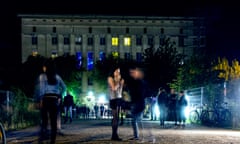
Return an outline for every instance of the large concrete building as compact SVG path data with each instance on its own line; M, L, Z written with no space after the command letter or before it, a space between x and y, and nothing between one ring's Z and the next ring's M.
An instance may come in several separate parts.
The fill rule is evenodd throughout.
M26 61L29 55L35 55L37 54L48 57L54 57L66 54L75 55L80 59L84 59L88 61L83 62L83 66L87 68L87 70L91 70L95 61L103 59L108 55L111 54L118 56L123 59L134 59L138 61L142 61L142 54L145 49L151 46L157 48L163 44L163 40L168 37L173 41L175 41L178 52L187 55L191 55L198 52L202 47L205 47L206 40L206 36L205 32L206 30L204 18L200 17L167 17L145 16L109 16L87 15L18 15L21 19L22 62ZM88 82L83 80L83 83Z

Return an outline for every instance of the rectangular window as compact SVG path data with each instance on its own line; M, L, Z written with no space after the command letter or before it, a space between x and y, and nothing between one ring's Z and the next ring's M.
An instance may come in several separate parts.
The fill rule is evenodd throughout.
M76 38L75 36L75 44L77 45L81 45L82 43L82 37L81 36L77 36Z
M57 37L55 36L53 36L52 39L52 45L57 45L58 41Z
M129 32L129 28L126 28L126 34L130 33Z
M92 70L93 70L94 59L93 58L93 52L88 52L87 59L87 70L91 71Z
M111 32L111 28L109 26L107 29L107 33L110 34Z
M164 44L164 37L160 37L159 42L159 43L162 47Z
M116 52L112 52L112 55L114 59L120 58L119 57L119 53L115 51Z
M56 27L53 27L52 32L55 33L56 33Z
M147 34L147 28L144 28L143 32L144 30L144 34Z
M137 46L142 45L142 37L138 36L137 38L136 36L136 45L139 45Z
M36 26L32 27L32 32L35 33L36 31L36 27L34 27Z
M149 37L148 38L148 45L151 45L152 47L153 43L153 37L151 36Z
M37 49L32 49L32 56L34 56L34 57L38 55L38 53Z
M80 52L76 52L76 67L77 69L81 69L82 65L82 53Z
M88 37L88 45L93 45L93 38L92 37Z
M100 37L100 45L105 45L106 44L106 40L105 37Z
M59 55L57 55L57 51L55 50L53 50L51 54L51 58L55 58Z
M129 37L125 37L124 40L124 46L131 46L131 38Z
M184 37L183 36L179 36L178 41L178 45L181 47L185 46L184 45Z
M106 54L104 52L100 52L99 55L99 61L104 61L106 58Z
M69 45L70 43L70 38L68 37L64 37L64 45Z
M119 45L119 41L118 37L112 37L112 46L118 46Z
M125 53L124 56L125 60L127 61L131 59L130 53Z
M92 27L89 27L89 33L92 33Z
M136 54L136 61L140 63L141 61L142 63L142 53L138 52Z
M33 35L32 38L32 45L37 45L38 44L38 40L36 35Z

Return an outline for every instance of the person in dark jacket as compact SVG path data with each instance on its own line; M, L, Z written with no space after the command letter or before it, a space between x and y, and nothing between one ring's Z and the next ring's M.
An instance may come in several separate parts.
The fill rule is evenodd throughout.
M65 118L64 122L65 124L68 120L68 118L70 118L70 124L72 121L72 109L74 105L73 97L68 91L67 94L64 98L63 104L64 108ZM69 113L69 116L68 115Z
M136 140L140 139L139 138L139 131L138 124L142 117L143 112L145 108L146 89L146 83L144 80L144 73L142 69L134 66L129 68L129 72L130 78L128 82L127 83L128 90L131 97L131 107L132 123L133 133L134 137L131 139Z
M167 104L168 96L164 88L159 88L159 91L157 96L157 100L159 108L160 114L160 126L162 126L163 128L164 124L165 120L166 120Z

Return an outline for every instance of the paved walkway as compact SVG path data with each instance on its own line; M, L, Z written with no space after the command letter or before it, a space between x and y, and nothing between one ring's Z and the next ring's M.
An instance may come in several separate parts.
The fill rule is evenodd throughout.
M132 141L128 139L132 137L132 129L130 123L130 121L126 121L123 126L119 126L119 136L124 140L120 142L112 141L110 139L111 135L111 131L110 120L109 119L105 120L74 120L72 124L67 123L62 125L62 133L65 135L57 135L57 144L83 144L81 143L90 144L121 144L144 143L153 143L153 142L161 144L240 144L240 130L223 129L217 128L213 128L198 126L188 124L184 129L180 128L175 128L172 123L168 122L165 128L160 128L158 121L143 121L143 128L140 129L141 140L137 141ZM38 144L38 135L39 127L37 126L17 131L7 132L7 143L10 144L20 143L21 144ZM49 143L47 141L43 143Z

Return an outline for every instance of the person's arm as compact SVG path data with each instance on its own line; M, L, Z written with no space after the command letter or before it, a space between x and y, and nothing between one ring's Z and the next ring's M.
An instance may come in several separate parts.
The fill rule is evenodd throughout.
M116 86L112 77L108 77L108 85L110 86L111 90L116 91L120 85L119 84L117 85Z

